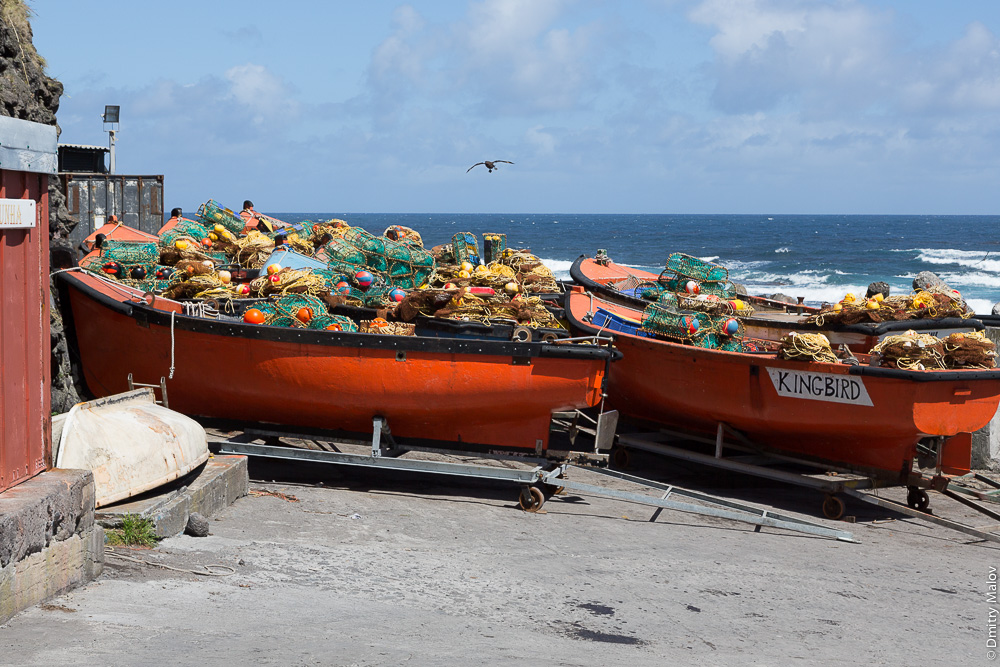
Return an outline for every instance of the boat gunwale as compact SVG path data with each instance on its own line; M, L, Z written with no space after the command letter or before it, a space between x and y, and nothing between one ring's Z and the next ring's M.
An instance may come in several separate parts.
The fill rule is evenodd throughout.
M385 335L353 332L300 329L207 319L176 313L171 318L171 312L149 306L145 303L111 297L69 273L56 275L61 282L110 309L147 326L151 324L167 328L195 333L253 339L277 343L289 343L344 348L422 352L432 354L463 354L533 358L588 359L606 361L619 358L620 354L608 347L584 344L560 344L540 342L516 342L484 338L480 339ZM97 276L92 276L98 280L105 280Z

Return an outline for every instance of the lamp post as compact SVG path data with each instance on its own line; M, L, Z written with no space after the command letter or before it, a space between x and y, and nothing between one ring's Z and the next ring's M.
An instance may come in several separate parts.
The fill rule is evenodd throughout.
M106 105L104 114L102 116L105 128L105 131L109 132L109 141L110 161L109 170L111 174L115 174L115 154L116 134L118 129L120 109L119 105Z

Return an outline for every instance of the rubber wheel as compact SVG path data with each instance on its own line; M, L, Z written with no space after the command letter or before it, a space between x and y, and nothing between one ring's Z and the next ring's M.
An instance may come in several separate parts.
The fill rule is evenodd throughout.
M519 496L519 504L523 511L534 513L540 510L545 500L543 492L536 487L531 486L523 488Z
M831 520L838 520L843 517L845 510L845 504L843 500L833 495L827 495L824 500L822 506L822 510L825 517Z
M917 488L909 488L907 495L907 505L911 508L924 512L928 509L930 501L929 496L925 490Z
M630 459L630 455L627 449L622 447L613 447L610 457L612 466L619 469L626 469L629 467Z

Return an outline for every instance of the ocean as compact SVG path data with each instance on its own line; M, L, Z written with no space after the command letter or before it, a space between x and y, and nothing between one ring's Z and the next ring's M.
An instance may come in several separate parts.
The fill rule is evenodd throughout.
M421 233L426 247L450 242L455 232L474 232L480 239L483 232L505 233L510 247L529 249L549 266L559 278L568 279L571 263L581 254L593 255L601 248L616 262L658 273L671 252L682 252L727 266L732 280L744 284L751 295L780 293L803 298L810 306L841 299L847 292L864 293L873 280L889 283L893 295L911 292L913 276L922 271L932 271L960 293L977 313L989 313L1000 298L1000 216L830 215L799 215L469 214L273 213L275 217L290 222L339 218L379 235L393 223L410 227Z

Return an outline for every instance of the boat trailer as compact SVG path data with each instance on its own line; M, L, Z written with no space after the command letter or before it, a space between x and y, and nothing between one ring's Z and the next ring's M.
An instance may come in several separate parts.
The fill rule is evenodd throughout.
M992 491L975 493L958 486L954 489L948 488L948 478L937 475L930 477L914 474L909 481L906 504L878 496L878 489L893 486L877 478L832 465L770 452L763 452L740 432L720 422L715 439L664 429L647 433L619 434L610 457L616 468L628 468L630 449L644 451L654 454L813 489L825 494L822 506L823 515L832 520L841 520L847 507L837 494L843 494L871 504L948 528L987 541L1000 542L1000 524L976 527L934 515L929 511L930 499L926 489L932 489L971 508L999 523L1000 513L977 501L1000 501L1000 484L977 474L975 480L993 487ZM714 456L665 443L680 440L716 445ZM781 464L789 464L814 470L807 473L784 470L774 467ZM725 447L742 452L739 456L724 456ZM960 483L964 478L960 477L955 480ZM727 435L736 441L726 440Z
M297 433L274 426L263 428L244 428L241 435L221 441L210 441L210 445L221 453L297 461L303 461L430 474L459 476L465 478L505 481L520 485L519 504L525 512L538 512L549 498L568 490L658 507L650 521L655 521L662 508L733 520L756 525L755 532L766 526L849 542L856 542L852 533L757 507L600 467L575 465L564 459L555 462L535 457L509 456L466 451L410 446L393 442L386 419L374 416L370 452L355 454L342 451L341 445L359 443L320 433ZM445 462L402 458L409 451L510 460L536 464L531 468L512 469L479 464ZM659 497L570 480L567 476L572 470L585 470L662 493ZM282 437L312 441L319 449L310 449L278 444L257 444L250 441L263 439L273 441Z

